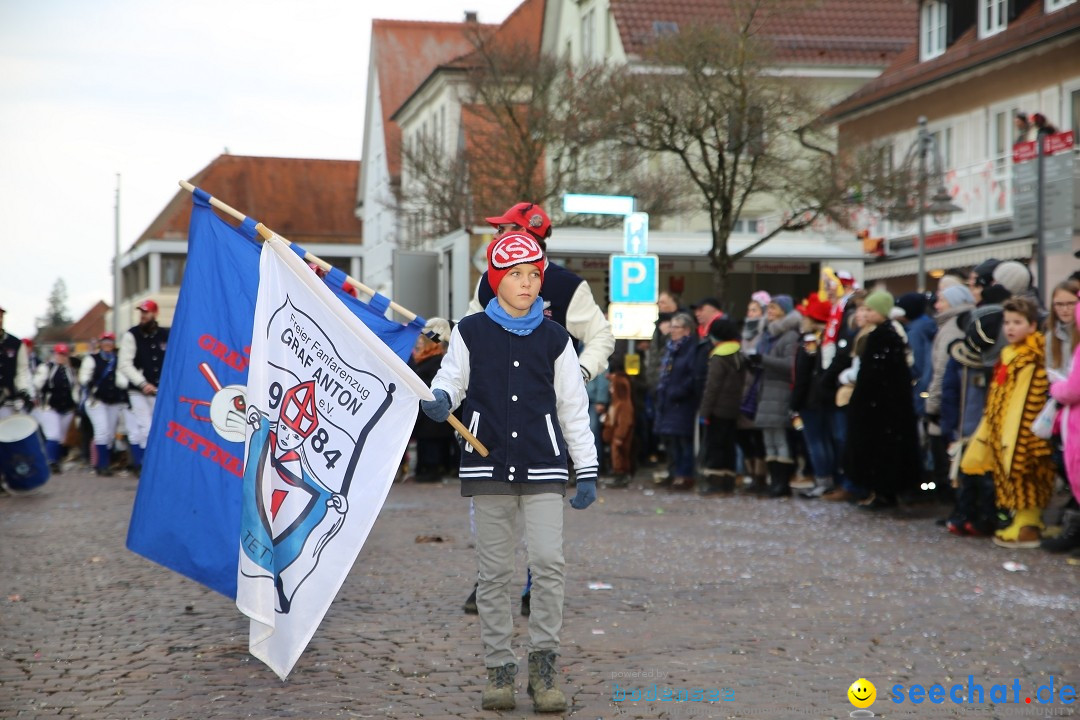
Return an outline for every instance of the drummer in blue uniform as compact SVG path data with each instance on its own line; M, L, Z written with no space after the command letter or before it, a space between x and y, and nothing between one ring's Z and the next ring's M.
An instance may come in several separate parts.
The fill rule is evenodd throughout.
M117 387L116 381L118 360L114 333L106 332L99 338L99 351L85 358L80 367L79 382L86 391L86 412L93 427L93 464L95 475L110 476L111 452L115 438L121 411L127 408L128 403L127 392Z
M121 339L118 360L117 387L128 389L129 410L125 413L125 422L133 467L136 474L140 472L161 376L169 333L169 329L161 327L157 322L158 306L154 300L146 300L135 307L140 312L139 324L128 330Z
M70 362L70 349L66 343L57 343L53 349L52 356L48 362L40 365L34 375L34 385L38 392L41 401L40 416L41 428L45 438L47 458L52 472L60 474L61 446L66 437L78 404L79 392L76 374Z
M3 325L5 310L0 306L0 419L3 419L18 411L29 412L32 408L32 384L27 347L19 338L5 331Z

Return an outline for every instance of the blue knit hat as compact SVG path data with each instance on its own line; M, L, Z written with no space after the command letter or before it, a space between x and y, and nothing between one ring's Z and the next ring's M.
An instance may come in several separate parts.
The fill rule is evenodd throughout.
M975 305L975 297L965 285L954 285L941 290L937 293L946 300L951 308L954 308L966 304Z
M790 295L773 295L769 304L774 304L781 308L784 311L785 315L790 314L794 309L794 302Z

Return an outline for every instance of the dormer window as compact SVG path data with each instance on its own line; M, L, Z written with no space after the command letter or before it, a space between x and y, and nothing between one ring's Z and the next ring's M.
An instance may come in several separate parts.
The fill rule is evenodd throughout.
M1008 0L979 0L978 38L984 38L989 37L1005 30L1008 18Z
M922 5L920 25L920 57L924 62L944 54L947 44L948 4L942 0L929 0Z

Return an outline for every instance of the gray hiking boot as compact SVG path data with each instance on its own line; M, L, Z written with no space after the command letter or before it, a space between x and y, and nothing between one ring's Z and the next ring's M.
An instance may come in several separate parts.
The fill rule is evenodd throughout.
M511 710L516 707L514 682L518 667L515 663L508 663L502 666L487 669L488 681L482 696L482 710Z
M557 653L552 650L529 652L529 672L528 693L533 699L535 712L564 712L567 708L566 696L558 685L558 681L556 665Z

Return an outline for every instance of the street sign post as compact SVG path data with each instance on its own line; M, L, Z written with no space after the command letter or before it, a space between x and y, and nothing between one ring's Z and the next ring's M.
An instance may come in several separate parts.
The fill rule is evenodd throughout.
M610 303L608 309L608 318L615 338L632 340L639 339L647 340L652 338L659 311L658 307L654 304L628 303Z
M624 363L627 374L636 375L640 370L640 359L634 350L634 339L648 339L652 337L658 315L659 259L656 255L647 255L649 214L635 212L635 198L627 196L568 194L563 196L563 211L569 213L624 215L624 255L611 254L609 272L609 318L615 338L630 340Z
M648 213L637 212L627 215L624 219L624 253L631 255L643 255L647 253L649 220Z
M589 195L582 194L565 194L563 198L563 211L569 213L599 214L614 215L628 215L634 212L635 206L635 198L630 196Z
M654 304L658 301L659 273L659 258L655 255L612 255L610 259L609 274L609 300L613 303L627 303Z

